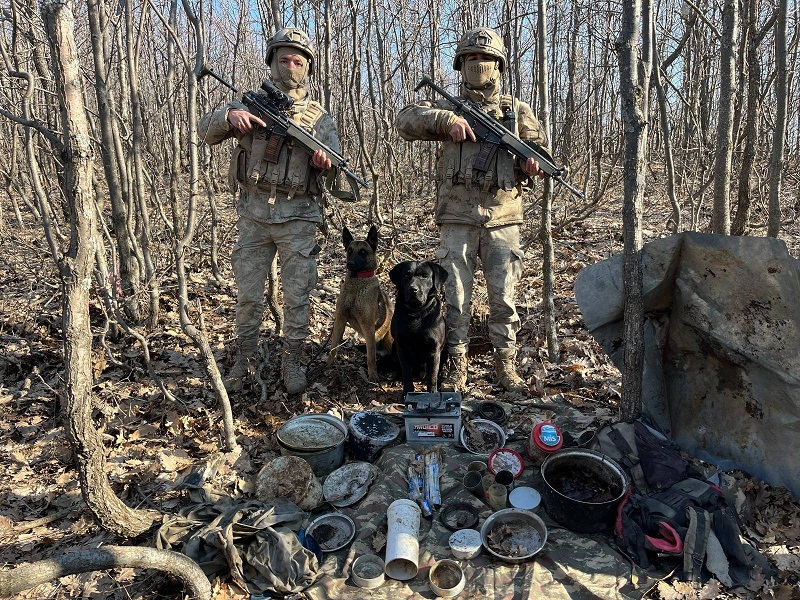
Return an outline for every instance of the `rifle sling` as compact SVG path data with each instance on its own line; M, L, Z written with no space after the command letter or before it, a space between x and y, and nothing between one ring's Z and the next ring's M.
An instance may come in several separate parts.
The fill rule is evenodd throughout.
M325 179L325 188L329 191L331 195L338 199L343 201L354 202L360 201L360 193L357 181L350 175L345 173L351 190L349 192L340 188L336 185L336 180L337 168L331 168L328 172Z

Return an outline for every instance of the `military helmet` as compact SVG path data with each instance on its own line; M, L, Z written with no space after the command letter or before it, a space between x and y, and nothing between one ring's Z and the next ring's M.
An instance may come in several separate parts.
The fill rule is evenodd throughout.
M268 39L266 53L266 63L270 64L275 51L278 47L291 47L300 50L309 57L309 74L313 74L313 70L316 53L312 43L307 33L301 29L289 27L281 29Z
M462 64L462 57L468 54L475 53L482 53L499 59L499 70L501 73L505 71L507 59L504 44L500 36L492 29L485 27L479 27L467 31L458 43L456 49L453 65L454 70L460 71Z

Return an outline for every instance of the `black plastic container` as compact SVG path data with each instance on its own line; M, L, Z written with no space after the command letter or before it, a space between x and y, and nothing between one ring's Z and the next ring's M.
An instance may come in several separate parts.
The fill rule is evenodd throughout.
M541 467L541 472L544 482L542 489L542 496L545 508L549 516L561 525L575 532L586 533L606 531L614 526L618 505L628 491L628 483L626 474L616 462L604 454L591 450L579 448L561 449L546 458Z
M349 422L350 442L350 454L355 461L373 462L378 456L383 448L393 443L398 439L401 429L387 417L378 413L367 411L354 413Z

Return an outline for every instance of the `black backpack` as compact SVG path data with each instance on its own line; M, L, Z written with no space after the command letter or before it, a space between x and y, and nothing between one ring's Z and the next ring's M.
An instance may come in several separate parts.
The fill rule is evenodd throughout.
M703 567L709 568L720 581L729 585L748 583L751 566L740 538L740 521L721 488L701 479L700 472L690 476L692 470L676 445L658 431L640 421L607 424L596 432L594 448L618 462L630 474L631 488L619 507L615 532L617 543L621 550L643 568L650 567L650 555L682 557L683 579L699 581Z

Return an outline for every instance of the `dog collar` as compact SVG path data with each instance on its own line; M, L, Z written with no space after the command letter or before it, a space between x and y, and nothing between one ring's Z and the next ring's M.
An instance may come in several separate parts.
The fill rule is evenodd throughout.
M366 271L351 272L351 276L355 277L356 278L366 278L373 277L376 271L372 270L364 270Z

